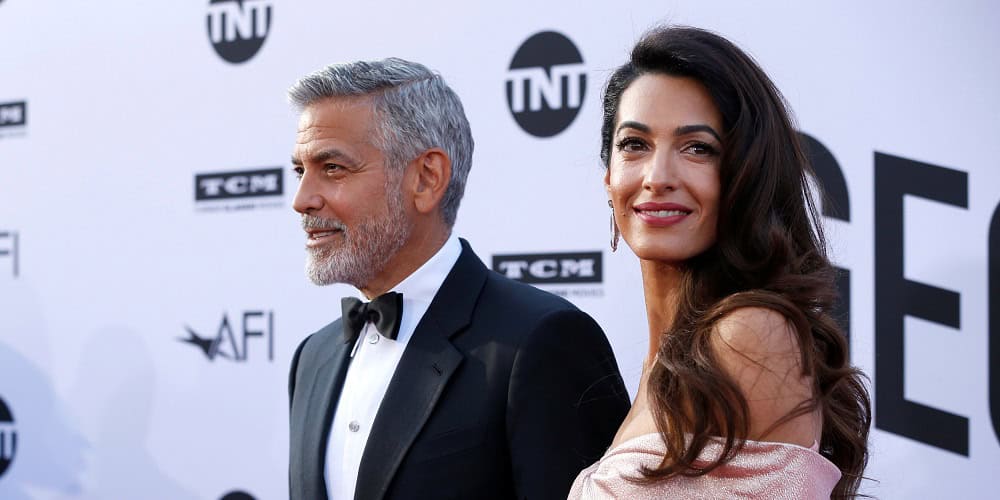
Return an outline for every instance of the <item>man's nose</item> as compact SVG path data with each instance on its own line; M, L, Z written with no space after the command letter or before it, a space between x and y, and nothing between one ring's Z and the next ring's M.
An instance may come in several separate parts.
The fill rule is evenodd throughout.
M323 204L323 199L317 185L317 183L309 174L305 174L301 177L293 202L293 209L300 214L309 214L322 208Z

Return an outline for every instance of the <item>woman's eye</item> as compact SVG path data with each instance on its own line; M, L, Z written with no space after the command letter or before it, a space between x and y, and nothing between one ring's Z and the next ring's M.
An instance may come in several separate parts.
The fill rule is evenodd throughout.
M692 143L685 148L685 151L689 152L696 155L707 156L714 156L717 154L717 150L713 147L707 144L703 143Z
M633 137L626 137L617 143L616 147L620 151L631 152L644 150L646 147L646 143L640 139Z

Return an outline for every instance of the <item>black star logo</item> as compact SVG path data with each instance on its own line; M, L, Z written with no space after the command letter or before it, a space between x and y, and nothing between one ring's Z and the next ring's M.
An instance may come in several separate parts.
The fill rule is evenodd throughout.
M200 336L191 328L185 325L185 329L188 334L188 338L178 338L179 341L191 344L199 347L210 361L214 359L219 353L218 349L220 341L220 337L212 338L204 338Z

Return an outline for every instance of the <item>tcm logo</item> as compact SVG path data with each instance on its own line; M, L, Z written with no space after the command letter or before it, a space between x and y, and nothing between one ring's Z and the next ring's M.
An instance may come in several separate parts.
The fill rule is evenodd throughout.
M12 127L25 126L27 115L26 106L26 101L16 101L14 102L0 103L0 127Z
M13 231L6 231L0 230L0 265L3 265L3 259L9 259L11 268L12 276L16 278L18 275L18 233Z
M280 168L200 174L195 175L195 200L200 201L269 196L278 196L283 194L283 169Z
M269 33L272 16L272 6L270 0L210 0L207 18L207 26L209 38L217 54L228 62L236 64L249 60L259 51Z
M245 312L231 320L228 314L224 313L214 336L203 336L191 327L185 325L187 337L178 338L179 341L190 344L200 349L209 361L214 361L219 357L235 362L246 362L250 353L251 338L254 344L266 342L267 357L269 361L273 361L274 339L274 332L273 311L254 310ZM254 350L261 349L265 346L259 346Z
M8 469L13 461L17 450L17 434L14 428L14 418L9 408L3 399L0 397L0 477L2 477Z
M530 284L599 283L603 282L602 263L602 254L598 252L575 253L528 254L518 255L494 255L492 264L493 270L515 280Z
M582 105L586 88L586 73L581 54L571 40L558 32L546 31L535 34L527 39L516 52L510 65L506 82L506 94L509 108L515 120L524 131L536 137L551 137L567 129L577 116Z

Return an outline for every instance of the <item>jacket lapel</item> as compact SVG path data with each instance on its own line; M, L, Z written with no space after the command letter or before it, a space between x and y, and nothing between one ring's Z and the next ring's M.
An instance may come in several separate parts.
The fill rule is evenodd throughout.
M462 240L462 253L415 330L394 374L378 412L360 465L355 499L380 499L384 497L400 464L427 420L452 375L465 358L450 342L450 338L469 324L477 299L488 274L486 268L473 252L466 241Z
M302 430L291 434L292 461L301 461L289 468L294 471L301 471L302 475L291 483L300 486L301 491L292 491L293 498L326 498L325 472L326 446L333 416L343 385L349 363L348 356L350 346L342 340L340 319L318 335L319 345L302 354L316 357L314 362L299 361L299 365L318 367L315 371L301 374L301 378L297 381L291 409L292 428Z

